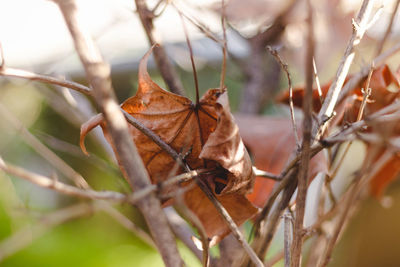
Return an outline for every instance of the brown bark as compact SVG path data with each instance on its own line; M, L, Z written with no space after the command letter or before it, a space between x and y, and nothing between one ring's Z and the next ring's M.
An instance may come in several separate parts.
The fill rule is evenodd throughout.
M150 185L150 179L134 144L129 134L127 123L117 103L111 83L109 66L103 60L93 41L80 25L77 16L77 7L73 0L61 0L57 2L63 15L74 42L76 50L85 69L87 78L93 89L94 96L97 103L104 115L120 162L132 187L136 189L144 188ZM160 201L153 192L152 194L138 202L137 205L143 214L166 266L183 266L183 262L179 255L173 235L169 227L167 219L161 207Z

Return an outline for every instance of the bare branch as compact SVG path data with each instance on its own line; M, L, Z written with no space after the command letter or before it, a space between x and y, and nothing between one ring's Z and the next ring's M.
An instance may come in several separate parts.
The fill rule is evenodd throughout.
M75 82L70 81L63 79L59 79L54 77L43 75L38 74L31 72L23 70L11 68L3 66L0 69L0 76L4 76L20 78L26 79L34 81L38 81L50 84L52 84L64 87L75 90L82 93L86 95L91 95L92 93L90 88Z
M307 1L308 9L308 17L307 21L308 25L306 58L305 61L305 72L306 84L303 108L304 117L303 122L303 138L301 152L300 166L298 176L298 188L296 200L296 213L294 225L294 234L291 252L291 266L294 267L301 266L301 257L304 233L303 224L305 211L308 183L308 172L311 155L312 122L312 108L313 106L312 101L314 73L313 70L313 63L315 46L313 26L313 9L310 0Z
M192 237L194 234L192 230L188 227L188 225L185 220L182 219L175 211L172 207L168 207L164 209L167 215L169 223L171 226L172 230L177 238L178 238L188 247L199 260L200 261L202 261L203 255L202 251L199 250L195 244L192 239Z
M118 202L123 202L127 201L127 196L118 192L106 191L101 192L88 189L84 189L78 188L44 176L30 172L20 168L4 162L3 163L0 157L0 169L9 174L17 176L22 178L42 187L54 190L63 194L82 198L97 199L108 200L112 200Z
M317 137L321 136L325 130L326 126L326 122L332 117L340 92L342 88L350 67L354 58L355 53L354 49L360 42L369 25L373 6L375 0L364 0L361 7L356 20L353 20L353 33L350 39L336 74L335 78L332 83L330 87L327 95L324 102L318 115L318 122L320 125L317 133Z
M82 191L80 192L86 192L86 190L80 189L82 188L90 190L90 186L88 185L83 177L73 169L59 157L42 143L23 126L21 122L0 103L0 112L10 123L10 125L14 127L22 137L26 143L30 146L46 160L48 161L60 171L69 179L75 182L80 188L79 188L75 188ZM124 226L130 225L130 230L135 230L134 233L141 238L147 243L151 246L155 246L154 243L148 235L142 230L133 224L129 219L125 218L124 222ZM115 214L119 212L108 203L103 203L102 208L111 213ZM148 193L156 191L157 187L153 187L152 191L147 190ZM88 196L90 199L94 195ZM164 182L171 183L167 182L173 180L168 180ZM51 183L55 180L51 179ZM141 195L145 196L148 194L143 194ZM183 177L181 178L188 179Z
M190 40L188 31L183 17L179 9L177 9L178 13L180 16L184 33L185 35L186 42L188 47L190 56L191 64L193 72L194 83L195 87L196 95L196 105L200 104L199 103L200 98L199 95L199 86L196 68L194 60L194 56L192 46Z
M300 141L298 136L298 132L295 118L293 100L293 90L292 83L289 71L288 70L288 65L282 61L282 59L279 54L278 51L273 49L269 46L267 46L267 50L272 54L281 66L285 73L287 77L289 90L289 102L291 117L292 126L297 148L300 148Z
M330 258L336 243L346 223L349 219L349 213L352 207L355 206L355 202L358 197L360 188L361 182L365 175L369 172L366 171L370 169L373 164L371 164L375 153L370 153L367 158L364 162L363 166L357 174L350 189L347 190L346 196L344 199L344 203L338 208L341 208L341 212L335 224L335 228L333 232L331 237L328 242L324 253L321 258L321 266L327 266L330 260Z
M397 53L400 49L400 42L399 42L395 44L395 45L378 56L372 61L374 63L364 67L361 71L354 75L352 77L349 81L347 81L340 93L338 101L340 102L340 101L344 100L346 95L358 85L361 81L363 79L369 74L370 69L374 66L378 66L383 63L390 57Z
M148 137L155 143L172 157L179 165L183 167L184 166L182 157L170 146L165 142L156 134L151 130L146 127L135 118L125 111L121 109L125 117L129 123L139 130ZM191 170L186 170L189 171Z
M315 58L313 58L313 67L315 83L316 83L319 96L321 104L322 105L323 103L323 99L324 101L322 94L323 94L322 91L318 75L317 67L316 65Z
M284 259L285 267L290 267L291 257L291 248L292 230L291 232L292 226L291 228L293 219L289 211L285 211L284 216L283 214L284 226Z
M194 177L199 175L202 171L193 171L172 177L158 185L154 185L152 184L140 190L135 191L135 193L128 195L113 191L96 191L88 188L84 189L78 188L44 176L30 172L10 164L6 164L0 157L0 169L7 173L20 177L44 188L48 188L63 194L82 198L102 200L109 200L114 202L135 204L143 198L147 196L151 193L155 192L161 188L176 184L181 182L185 182Z
M275 201L271 201L271 197L261 213L257 219L254 225L255 231L255 237L252 246L257 253L258 257L264 258L272 241L282 214L288 205L291 198L296 188L297 184L295 177L297 172L289 172L287 181L287 186L284 187L280 200L276 204L276 205L271 214L269 214L272 207L272 203ZM244 262L247 263L248 259L244 259ZM283 180L280 185L284 183L285 180ZM245 263L244 266L248 266Z
M88 34L84 32L77 17L77 8L75 2L71 0L67 1L58 0L57 3L63 15L74 42L76 50L84 67L88 79L93 89L93 93L96 101L103 113L113 142L115 146L117 156L123 168L132 187L139 190L150 185L150 179L136 148L131 139L128 130L127 124L116 102L110 78L110 68L103 60L93 41ZM145 198L141 199L137 204L144 216L157 246L166 266L182 266L183 262L179 255L173 235L170 229L165 215L162 210L160 201L155 194L150 194Z
M372 62L366 85L366 86L367 87L362 89L363 95L363 99L357 116L357 120L355 121L360 121L362 118L364 114L364 110L369 98L371 95L371 88L369 87L370 85L371 78L374 70L374 66Z
M213 204L217 210L222 216L223 217L232 233L242 246L245 251L255 265L259 267L264 266L262 262L258 257L254 251L247 242L237 226L227 211L223 206L217 199L212 192L205 183L201 180L197 179L197 183L202 190Z
M204 25L200 22L186 14L182 9L178 8L174 2L171 2L172 6L179 12L180 12L183 17L185 18L202 32L204 35L218 44L222 45L222 41L205 25Z
M282 179L283 178L279 175L277 175L261 170L257 169L254 165L253 168L253 172L254 172L256 176L262 177L270 179L277 181L281 181Z

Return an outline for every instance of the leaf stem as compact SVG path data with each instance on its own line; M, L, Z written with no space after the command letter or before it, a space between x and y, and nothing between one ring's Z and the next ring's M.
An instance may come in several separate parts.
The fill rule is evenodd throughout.
M177 9L177 11L180 16L182 22L182 26L184 31L186 40L188 47L190 55L191 65L192 65L194 81L195 85L196 95L196 107L199 106L199 98L200 100L199 93L199 87L197 73L195 64L194 59L192 47L189 37L188 31L182 14L180 10Z

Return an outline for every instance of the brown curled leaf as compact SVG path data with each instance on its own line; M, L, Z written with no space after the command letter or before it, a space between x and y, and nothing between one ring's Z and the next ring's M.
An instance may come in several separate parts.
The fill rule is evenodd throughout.
M136 95L126 100L120 107L157 135L174 150L184 156L185 161L191 169L210 169L212 174L198 177L207 182L237 224L241 224L256 213L257 209L245 198L244 194L250 192L255 179L250 158L243 144L237 127L230 112L226 89L211 89L200 99L199 103L194 103L186 97L180 96L164 90L152 81L147 71L147 60L151 53L151 49L142 59L139 68L139 85ZM131 135L153 183L158 183L164 181L170 177L185 172L182 168L178 167L174 159L151 139L133 126L129 126ZM203 224L209 237L219 239L224 235L229 233L229 229L212 204L196 185L194 189L189 189L184 198L187 205L197 216ZM98 124L104 126L104 122L99 122L98 118L90 121L82 126L81 137L81 145L86 134ZM176 187L168 188L168 193L173 193ZM105 127L101 128L107 138Z

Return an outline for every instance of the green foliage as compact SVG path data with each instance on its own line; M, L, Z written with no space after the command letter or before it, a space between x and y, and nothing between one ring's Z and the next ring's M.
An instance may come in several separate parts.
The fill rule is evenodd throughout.
M113 267L134 266L153 267L162 266L162 260L156 250L150 247L104 214L97 214L90 217L86 217L63 224L47 231L44 235L33 241L31 245L2 262L1 266L13 267L24 266L40 267L51 266L65 267L69 266L102 267ZM182 256L190 266L200 266L196 258L186 249L181 249ZM5 234L10 234L9 229L10 225L6 223L0 209L1 222L0 224L2 232L9 231Z

